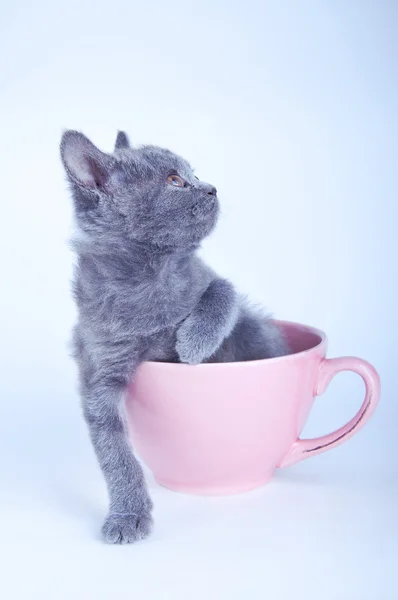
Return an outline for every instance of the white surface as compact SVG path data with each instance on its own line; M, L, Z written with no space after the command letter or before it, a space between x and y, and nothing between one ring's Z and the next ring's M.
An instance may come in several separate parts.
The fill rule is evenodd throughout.
M141 599L302 599L397 599L397 449L396 420L397 258L397 5L393 2L226 2L64 2L38 2L1 5L1 38L1 182L0 255L2 279L0 310L1 347L0 484L0 596L12 600L130 597ZM309 323L328 331L331 355L352 354L366 357L379 369L383 383L383 400L370 425L347 445L279 473L268 487L242 496L212 499L181 496L151 485L156 504L154 536L134 547L106 547L98 540L98 530L106 509L105 491L80 417L73 366L64 349L75 314L68 287L72 260L65 243L69 233L71 209L56 146L65 127L83 129L103 150L111 149L118 127L128 130L134 143L158 143L176 150L192 161L199 175L217 185L225 213L217 232L205 245L204 255L218 270L281 317ZM304 434L324 434L349 419L360 404L363 388L355 376L341 375L317 403Z

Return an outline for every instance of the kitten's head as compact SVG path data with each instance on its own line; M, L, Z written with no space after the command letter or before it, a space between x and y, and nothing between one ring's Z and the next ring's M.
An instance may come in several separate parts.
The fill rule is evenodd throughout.
M82 134L75 131L66 131L61 139L61 157L73 191L77 219L81 230L88 236L103 239L122 236L168 249L182 249L194 247L213 230L217 220L219 209L216 189L212 185L198 180L188 162L168 150L153 146L130 147L126 134L119 131L113 155L103 153Z

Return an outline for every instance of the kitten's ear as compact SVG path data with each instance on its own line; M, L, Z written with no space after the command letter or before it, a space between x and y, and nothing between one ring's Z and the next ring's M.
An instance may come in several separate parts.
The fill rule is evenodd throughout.
M69 130L63 134L60 147L62 161L68 176L80 186L93 191L99 190L103 187L107 180L114 164L114 159L110 156L102 152L87 138L80 132Z
M118 132L115 143L115 150L121 149L125 149L130 148L129 138L128 137L126 133L122 131L118 131Z

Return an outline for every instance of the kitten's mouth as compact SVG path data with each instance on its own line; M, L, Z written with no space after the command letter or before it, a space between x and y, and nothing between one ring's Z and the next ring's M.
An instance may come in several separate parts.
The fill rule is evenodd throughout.
M201 201L197 202L192 208L192 215L200 219L207 219L211 215L218 211L218 203L217 199L214 195L212 198L206 198Z

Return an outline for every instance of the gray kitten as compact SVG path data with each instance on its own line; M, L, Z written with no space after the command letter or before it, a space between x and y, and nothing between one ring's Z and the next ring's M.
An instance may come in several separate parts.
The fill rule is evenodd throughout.
M125 133L118 132L114 154L103 154L80 132L66 131L61 140L61 156L71 187L78 233L72 242L78 257L74 282L74 295L78 309L78 322L74 332L74 351L79 370L83 410L95 451L107 484L110 500L110 509L102 529L103 538L109 543L129 543L145 537L150 533L152 503L147 491L142 470L133 453L127 436L123 413L123 392L139 364L146 360L190 363L235 361L261 359L285 354L288 347L272 321L252 312L228 281L220 278L195 255L199 244L215 227L219 211L216 187L197 179L187 161L167 150L152 146L131 148Z

